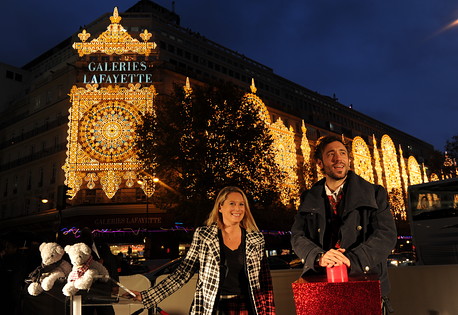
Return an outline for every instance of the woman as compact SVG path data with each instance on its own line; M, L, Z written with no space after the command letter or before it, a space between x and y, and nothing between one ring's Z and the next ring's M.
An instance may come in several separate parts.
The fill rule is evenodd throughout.
M151 308L180 288L198 271L198 277L195 295L189 314L263 314L275 314L271 276L269 271L265 254L265 244L263 236L257 227L249 208L246 196L241 189L234 187L225 187L219 193L205 226L196 229L191 246L185 258L176 271L152 288L141 292L135 292L135 299L141 301L145 308Z

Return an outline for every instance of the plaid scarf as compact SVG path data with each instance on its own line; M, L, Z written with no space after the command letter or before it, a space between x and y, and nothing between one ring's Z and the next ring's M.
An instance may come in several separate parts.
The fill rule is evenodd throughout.
M60 260L56 262L49 265L44 265L43 263L34 270L34 271L30 273L28 277L32 282L36 282L41 283L41 277L43 274L51 272L53 270L59 266L62 261L62 259L60 259Z
M89 269L90 265L92 262L93 261L92 256L89 256L89 258L82 266L75 270L72 270L70 274L69 275L68 280L71 282L76 280L82 277L86 272Z
M338 208L343 196L343 190L341 190L335 198L337 198L335 200L333 195L328 195L330 206L332 212L331 227L332 232L331 233L331 243L333 243L334 248L340 248L340 239L338 239L340 233L339 233L341 222L340 224L340 219L338 215Z

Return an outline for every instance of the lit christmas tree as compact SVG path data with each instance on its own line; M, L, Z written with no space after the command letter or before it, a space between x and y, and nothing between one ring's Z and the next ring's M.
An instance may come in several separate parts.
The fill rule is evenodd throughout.
M285 207L278 206L279 188L285 180L275 161L272 148L272 140L266 124L261 118L259 112L247 97L233 85L227 83L216 87L191 87L188 80L186 86L175 90L174 94L162 100L158 106L156 137L142 140L140 135L148 135L149 131L144 130L140 133L138 141L141 148L149 148L151 139L156 140L155 149L144 149L140 157L147 163L154 161L159 164L157 171L159 178L168 169L167 179L173 184L167 184L178 193L175 197L178 213L186 220L192 219L194 225L201 224L211 209L211 205L218 191L224 186L235 185L243 189L252 200L252 207L260 209L272 208L276 210ZM150 128L156 125L144 123L143 128ZM152 159L152 155L156 155L156 160ZM182 198L177 200L177 195Z
M157 155L156 153L158 141L157 136L158 136L157 127L157 117L155 111L150 111L152 112L147 112L143 118L143 122L137 126L136 133L137 136L135 144L137 153L140 159L143 163L143 167L145 171L149 174L154 174L158 165L157 160Z
M229 84L223 86L204 88L198 88L183 101L184 107L185 120L193 126L183 133L181 145L185 161L193 160L199 162L199 167L184 168L183 178L187 185L183 187L189 197L195 197L196 191L205 191L207 198L213 199L217 191L225 185L237 185L241 187L256 201L262 202L267 201L271 202L275 197L276 192L282 179L278 167L275 163L271 146L272 142L267 126L261 118L258 111L249 100L236 87ZM200 143L199 148L189 142ZM201 115L202 111L207 114Z

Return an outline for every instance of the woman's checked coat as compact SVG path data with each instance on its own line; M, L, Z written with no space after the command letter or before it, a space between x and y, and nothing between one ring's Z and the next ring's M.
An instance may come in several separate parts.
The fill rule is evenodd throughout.
M217 225L213 225L200 227L196 229L191 246L185 258L176 271L152 288L141 292L142 300L145 308L151 308L183 286L197 271L198 278L193 302L189 314L213 314L219 299L219 292L221 276L221 263L220 246ZM264 315L275 314L272 282L267 263L264 238L260 232L246 232L246 261L245 268L250 286L250 297L258 315Z

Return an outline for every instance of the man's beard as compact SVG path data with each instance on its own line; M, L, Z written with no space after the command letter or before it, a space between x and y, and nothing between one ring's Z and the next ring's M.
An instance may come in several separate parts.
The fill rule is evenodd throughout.
M349 169L345 166L343 169L343 173L339 174L333 171L332 166L328 166L324 167L324 174L334 180L339 180L343 179L347 176Z

